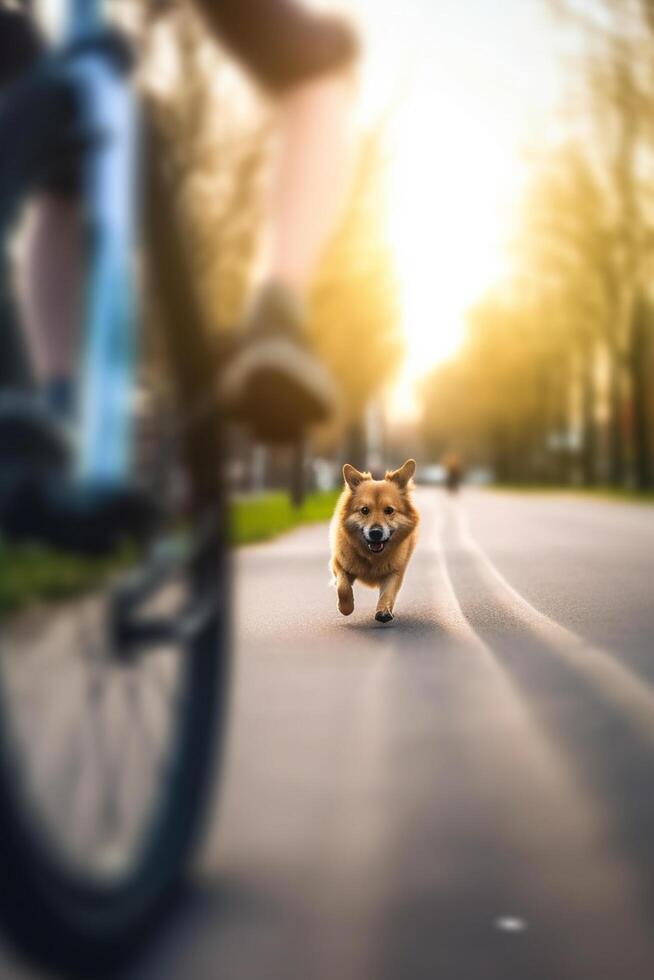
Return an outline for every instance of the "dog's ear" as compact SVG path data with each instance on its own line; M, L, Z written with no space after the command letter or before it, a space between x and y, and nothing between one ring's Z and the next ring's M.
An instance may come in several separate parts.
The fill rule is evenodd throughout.
M345 482L353 491L365 480L370 479L370 474L358 471L355 467L347 463L343 467L343 477Z
M412 459L408 459L400 468L394 471L387 471L385 475L385 479L395 483L401 489L405 489L415 473L416 469L416 462Z

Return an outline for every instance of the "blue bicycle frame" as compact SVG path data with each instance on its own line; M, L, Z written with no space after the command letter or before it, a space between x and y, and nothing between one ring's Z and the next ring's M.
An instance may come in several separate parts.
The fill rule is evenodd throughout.
M71 0L68 35L74 46L67 69L80 99L82 136L89 135L89 148L83 155L83 190L86 208L88 251L87 293L84 298L82 358L78 396L79 426L78 474L82 480L99 483L124 482L130 466L131 422L135 384L137 327L135 277L135 231L137 211L138 135L138 111L135 94L123 70L101 45L84 43L90 39L101 36L102 26L98 0Z

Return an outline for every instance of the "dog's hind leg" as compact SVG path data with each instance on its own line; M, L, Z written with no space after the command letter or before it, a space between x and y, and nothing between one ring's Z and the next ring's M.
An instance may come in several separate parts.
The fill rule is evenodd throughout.
M333 567L338 599L338 608L341 613L346 616L351 614L354 609L354 596L352 586L356 577L347 572L334 560Z

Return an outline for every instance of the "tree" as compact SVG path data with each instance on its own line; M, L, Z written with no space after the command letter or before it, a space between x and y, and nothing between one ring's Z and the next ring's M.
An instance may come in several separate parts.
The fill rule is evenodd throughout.
M536 474L552 479L606 480L618 486L634 481L641 489L652 485L652 432L654 408L649 380L654 363L652 278L654 246L654 4L649 0L559 0L550 3L577 37L578 58L575 70L574 122L568 138L542 158L523 208L515 253L515 273L500 302L492 295L472 313L465 346L456 362L435 372L425 393L425 429L427 436L440 426L433 415L451 419L446 406L457 404L454 431L482 452L486 442L499 476L521 478ZM458 388L469 392L470 404L462 405Z
M391 249L386 236L386 213L384 195L384 162L383 149L384 129L383 124L369 132L363 142L345 216L327 249L311 295L312 329L317 346L342 386L343 400L342 424L349 436L351 458L365 456L364 414L372 398L392 380L401 362L402 346L396 277Z
M566 23L573 26L584 45L584 56L579 65L578 84L586 110L588 131L593 134L589 150L600 178L604 197L604 211L609 215L614 238L612 295L613 309L607 331L610 383L610 479L618 485L633 473L638 484L652 481L646 428L635 420L648 417L650 392L638 374L649 347L651 327L641 314L647 304L652 273L652 174L654 167L654 24L651 0L595 0L591 4L574 0L557 0L553 5Z

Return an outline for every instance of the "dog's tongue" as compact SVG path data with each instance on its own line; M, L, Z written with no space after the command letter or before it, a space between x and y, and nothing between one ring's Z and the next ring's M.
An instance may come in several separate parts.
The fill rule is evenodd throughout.
M371 551L375 553L379 553L383 550L384 546L384 542L383 541L379 542L373 542L369 543L369 547Z

